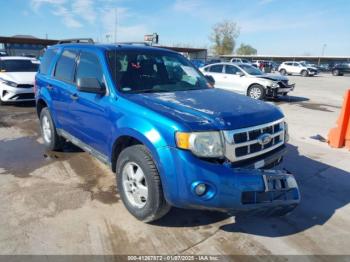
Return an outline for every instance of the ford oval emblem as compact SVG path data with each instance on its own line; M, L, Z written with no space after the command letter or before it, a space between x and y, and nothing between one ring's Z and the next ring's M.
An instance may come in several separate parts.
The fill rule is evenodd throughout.
M262 145L265 145L271 142L272 138L272 135L267 133L264 133L260 135L257 139L258 143Z

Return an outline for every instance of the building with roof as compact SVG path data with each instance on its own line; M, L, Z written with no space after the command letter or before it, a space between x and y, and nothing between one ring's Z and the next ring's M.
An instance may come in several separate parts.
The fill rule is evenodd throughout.
M231 54L233 55L222 55L220 56L223 60L228 61L233 58L244 58L250 60L266 60L273 61L279 63L286 61L307 61L314 64L327 63L332 64L342 62L350 62L350 56L296 56L274 55L237 55Z
M37 38L33 36L27 35L16 35L11 37L0 37L0 54L4 55L5 54L13 56L22 56L39 57L46 46L57 44L60 40L47 39L43 39ZM207 56L207 49L197 48L178 47L164 46L156 46L159 47L169 49L181 53L190 59L199 59L206 60ZM69 41L75 40L74 39L70 39Z

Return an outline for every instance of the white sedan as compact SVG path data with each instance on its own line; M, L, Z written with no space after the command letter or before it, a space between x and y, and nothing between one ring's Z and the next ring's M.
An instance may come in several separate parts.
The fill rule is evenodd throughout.
M39 61L35 59L27 57L4 56L0 58L0 104L7 102L34 101L34 92L33 87L34 85L35 75L38 70L39 65Z
M200 68L202 73L213 77L215 81L215 87L224 89L252 97L252 98L261 100L267 97L276 97L280 95L287 95L287 93L293 90L295 86L294 84L289 84L289 81L287 77L275 74L265 74L255 67L248 64L240 63L227 63L221 63L211 64Z

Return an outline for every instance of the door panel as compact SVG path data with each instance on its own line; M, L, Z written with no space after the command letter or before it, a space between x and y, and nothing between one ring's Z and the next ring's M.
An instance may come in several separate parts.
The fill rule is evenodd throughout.
M72 101L71 96L75 91L74 78L75 66L77 56L77 52L69 49L64 49L57 62L56 67L54 73L54 79L48 81L46 88L48 89L51 95L52 101L52 109L55 113L57 124L59 127L64 129L69 132L71 132L72 123L73 119L72 113L68 109Z
M235 66L231 65L225 65L225 73L223 77L223 84L224 82L223 88L228 90L236 92L241 94L245 94L246 93L246 89L244 86L244 81L245 75L241 76L236 74L238 72L243 72Z
M71 103L70 110L73 115L74 123L72 123L73 132L77 138L95 149L104 155L108 155L108 142L110 138L111 128L111 123L109 119L109 109L108 104L109 97L104 95L82 92L75 93L76 99Z
M224 84L223 71L223 65L221 64L219 65L213 65L208 67L208 69L205 74L211 75L214 78L215 82L215 87L219 88L223 88Z
M76 137L101 153L107 156L112 124L109 118L109 98L108 94L100 94L77 91L73 95L72 102L70 106L70 110L73 115L72 129ZM81 51L78 61L75 79L89 78L93 78L97 79L100 86L105 86L104 77L100 61L96 53Z

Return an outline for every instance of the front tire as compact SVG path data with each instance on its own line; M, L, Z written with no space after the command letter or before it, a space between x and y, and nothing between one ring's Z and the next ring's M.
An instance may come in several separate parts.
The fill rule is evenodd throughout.
M332 71L333 76L339 76L340 74L339 70L337 69L336 69Z
M307 70L303 70L301 73L302 76L305 77L309 76L309 74Z
M44 142L44 144L47 149L52 151L59 150L62 148L63 140L57 133L57 131L52 119L51 115L47 107L46 107L44 108L43 108L40 114L40 117L41 131Z
M253 85L249 87L247 94L250 97L254 99L261 100L263 100L265 97L265 90L262 86L257 84L253 84Z
M152 222L162 217L170 210L170 206L165 200L159 174L153 159L147 148L143 145L134 145L123 150L117 160L117 185L122 201L130 213L139 220L146 222Z

